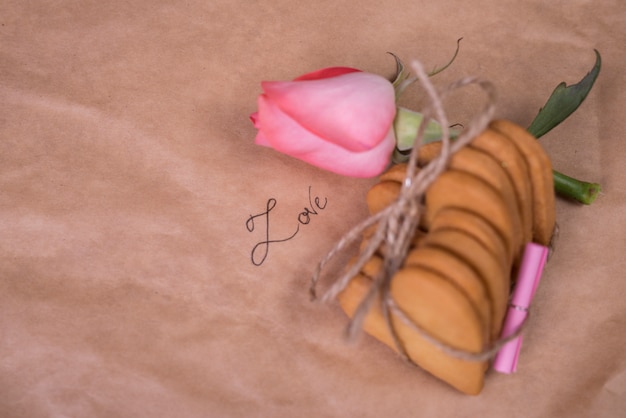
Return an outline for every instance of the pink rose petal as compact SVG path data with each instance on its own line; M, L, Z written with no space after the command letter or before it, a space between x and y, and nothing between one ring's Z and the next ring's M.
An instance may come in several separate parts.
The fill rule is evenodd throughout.
M259 129L258 116L258 112L251 113L249 117L253 124L255 128Z
M356 69L348 67L330 67L308 73L300 76L294 79L294 81L314 80L327 78L334 77L345 74L355 72L360 72L361 70Z
M297 82L262 82L265 95L283 111L307 130L325 139L351 151L364 151L376 146L387 133L395 115L395 94L392 84L382 77L364 72L351 72L337 77Z
M350 151L324 139L304 129L294 121L265 96L261 95L258 101L261 131L265 133L264 139L276 150L302 160L318 167L338 174L356 177L372 177L378 175L386 168L391 153L395 145L395 137L392 129L388 130L381 141L372 149L361 152Z
M271 145L265 136L262 131L258 131L256 136L255 139L255 144L268 147L271 147Z

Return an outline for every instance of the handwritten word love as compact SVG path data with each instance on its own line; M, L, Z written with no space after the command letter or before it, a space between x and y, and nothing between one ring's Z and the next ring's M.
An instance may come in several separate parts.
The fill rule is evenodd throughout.
M288 241L294 238L300 230L300 225L309 225L312 215L318 215L318 210L321 211L325 209L327 205L327 198L323 198L323 204L318 196L312 199L311 192L311 186L309 186L308 194L309 200L309 206L304 208L304 210L298 214L295 232L288 237L277 239L270 238L270 212L277 206L277 201L274 197L267 200L265 211L255 215L251 215L246 222L246 227L249 232L255 231L255 220L259 218L264 221L264 239L256 244L251 251L251 261L256 266L260 266L267 259L270 244Z

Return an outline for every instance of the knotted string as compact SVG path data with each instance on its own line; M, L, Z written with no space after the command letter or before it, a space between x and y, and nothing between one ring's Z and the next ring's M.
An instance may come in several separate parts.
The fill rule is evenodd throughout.
M361 222L340 239L334 247L319 263L312 277L310 291L313 300L317 297L316 289L322 272L326 264L356 241L365 230L376 224L376 230L356 261L330 287L322 296L322 302L333 300L341 293L384 242L383 266L373 279L370 287L354 313L345 332L351 340L361 330L364 320L375 301L379 298L385 322L393 337L397 350L405 360L411 362L391 320L392 313L417 332L426 340L446 353L463 360L483 361L492 357L508 342L520 335L523 325L507 338L499 339L478 353L459 349L441 341L409 318L393 299L390 293L391 279L401 267L407 255L423 210L423 197L428 188L446 169L452 156L480 133L486 129L495 112L496 91L492 83L475 77L467 77L459 80L441 92L437 92L419 61L412 61L411 66L431 102L424 113L409 160L405 178L397 199L384 209ZM450 138L449 123L441 100L456 90L469 85L477 85L487 94L487 103L453 143ZM425 128L433 116L442 126L442 149L438 156L416 173L417 157L423 142Z

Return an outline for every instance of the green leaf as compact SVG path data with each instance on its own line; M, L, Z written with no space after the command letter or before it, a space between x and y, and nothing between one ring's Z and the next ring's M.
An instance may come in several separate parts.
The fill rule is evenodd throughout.
M452 57L447 64L446 64L442 67L436 68L431 71L427 76L431 77L440 73L447 69L455 60L459 52L460 48L460 43L463 38L462 37L458 39L457 40L457 44L456 49Z
M405 68L404 63L394 54L388 51L388 54L392 55L396 62L396 74L393 78L392 83L394 88L397 101L407 87L417 81L417 77L412 77L412 74ZM435 69L428 74L429 78L440 73L447 69L455 60L460 50L460 43L463 38L459 38L457 41L456 49L451 59L443 66Z
M531 124L527 129L531 134L537 138L541 137L562 122L576 110L584 100L590 91L599 74L601 67L601 57L599 51L595 50L596 56L596 62L592 69L579 83L569 86L563 81L556 87L546 103L540 110Z
M398 99L405 87L405 82L410 76L410 72L406 70L404 65L402 61L394 54L388 51L388 54L392 55L396 62L396 74L392 80L392 84L396 93L396 99Z

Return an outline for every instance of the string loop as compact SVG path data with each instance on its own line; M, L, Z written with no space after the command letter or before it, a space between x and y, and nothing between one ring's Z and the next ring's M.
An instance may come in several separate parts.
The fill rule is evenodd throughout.
M446 170L452 156L479 134L486 129L495 112L496 90L491 82L475 77L468 77L460 79L441 92L436 90L420 62L414 61L410 64L429 99L429 105L424 112L424 118L418 130L413 148L410 155L405 178L397 199L384 209L361 222L340 239L330 252L320 261L311 280L310 293L313 300L317 297L317 286L322 272L327 263L357 240L365 230L377 224L375 231L355 262L335 281L321 297L322 302L334 300L347 286L384 242L383 266L373 280L365 296L358 306L347 328L347 337L352 338L361 330L363 322L375 301L380 300L383 316L393 337L397 350L406 360L410 361L391 321L392 314L411 327L429 342L448 354L461 359L473 361L483 361L494 356L501 347L521 333L521 327L509 337L496 341L478 353L458 349L442 342L411 320L395 302L390 292L391 281L395 273L401 268L409 250L423 211L423 198L430 185ZM468 85L478 85L487 95L486 104L453 143L450 137L449 122L443 107L442 100L451 93ZM433 117L442 127L442 148L440 154L420 170L416 171L418 154L423 141L426 126Z

